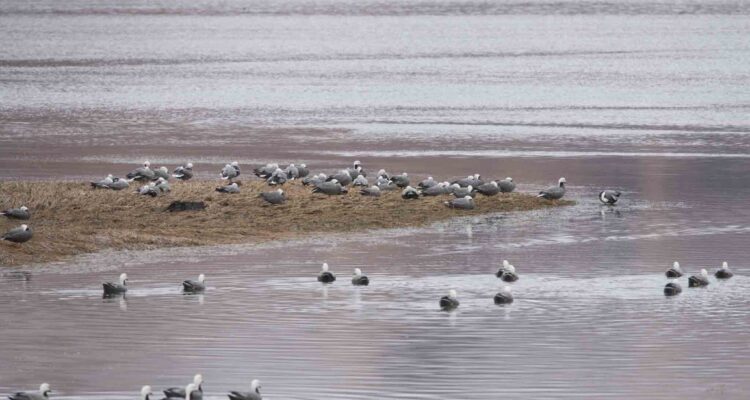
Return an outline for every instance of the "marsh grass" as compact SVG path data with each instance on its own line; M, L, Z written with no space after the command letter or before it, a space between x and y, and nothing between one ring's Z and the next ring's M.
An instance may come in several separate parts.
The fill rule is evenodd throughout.
M172 192L155 198L134 194L135 184L125 191L94 190L86 183L62 182L13 182L0 182L0 209L27 205L32 213L31 221L0 220L0 232L27 222L34 232L33 240L21 245L0 241L0 266L10 266L62 260L71 256L107 249L136 249L242 243L256 243L304 236L315 233L348 232L376 229L420 226L458 216L529 210L573 204L569 201L549 202L528 194L514 193L492 197L476 196L476 210L456 210L445 207L443 203L452 196L429 197L412 200L401 200L400 191L386 192L379 198L364 197L353 187L348 195L330 197L314 193L298 181L287 183L284 187L288 200L286 204L274 206L264 203L258 193L275 189L259 181L244 182L240 194L222 194L213 190L223 182L208 181L172 182ZM167 206L174 200L203 201L208 205L204 211L166 212Z

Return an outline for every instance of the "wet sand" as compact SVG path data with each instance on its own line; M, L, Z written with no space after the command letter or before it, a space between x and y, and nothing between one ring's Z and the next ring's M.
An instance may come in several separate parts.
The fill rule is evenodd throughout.
M572 201L546 201L529 194L513 193L488 197L477 194L475 210L457 210L446 207L443 202L454 198L450 195L407 200L402 199L400 190L383 193L378 199L359 195L359 188L351 188L347 195L333 196L312 193L312 188L303 186L300 181L289 182L283 186L288 201L281 205L270 205L259 197L260 192L277 190L262 181L246 181L238 194L219 193L214 190L222 181L172 182L172 192L154 198L133 193L137 184L123 191L95 190L85 183L37 182L0 182L0 205L3 209L24 204L32 210L32 219L26 223L34 230L34 239L24 244L1 243L0 265L9 266L56 261L75 255L106 250L133 250L226 244L259 243L282 239L301 238L319 233L341 233L393 228L418 227L455 217L503 212L524 211L573 204ZM207 209L200 211L166 212L168 205L176 200L205 202ZM18 221L3 219L0 226L4 231L22 223Z

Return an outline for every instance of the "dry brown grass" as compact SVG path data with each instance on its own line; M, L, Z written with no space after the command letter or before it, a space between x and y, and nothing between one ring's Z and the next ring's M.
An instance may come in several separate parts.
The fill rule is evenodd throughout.
M526 194L513 193L491 197L477 196L475 210L453 210L442 204L451 197L429 197L416 200L402 200L399 192L386 192L379 198L362 197L355 188L347 195L330 197L311 193L311 188L303 186L299 181L286 184L284 189L289 199L286 204L278 206L267 205L258 196L260 192L274 190L261 181L245 182L239 194L224 194L213 191L222 182L212 181L193 181L189 182L172 182L172 193L155 198L133 194L134 187L125 191L93 190L85 183L41 182L0 182L0 209L25 205L33 212L29 222L0 219L0 232L26 222L34 232L34 239L22 245L0 242L0 265L9 266L61 260L71 256L107 249L135 249L241 243L254 243L298 237L312 233L363 231L373 229L421 226L458 216L527 210L572 204L566 201L551 202ZM174 200L205 201L207 210L169 213L163 210Z

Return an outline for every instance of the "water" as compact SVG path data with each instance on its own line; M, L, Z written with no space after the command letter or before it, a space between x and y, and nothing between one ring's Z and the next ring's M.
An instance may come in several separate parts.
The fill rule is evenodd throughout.
M305 161L314 169L330 170L361 158L366 168L450 178L478 171L489 177L513 176L522 191L535 191L566 175L576 207L451 221L422 229L384 231L269 244L88 255L69 262L0 272L0 393L33 388L47 380L61 399L132 399L144 383L159 388L186 384L196 372L204 373L208 398L222 398L228 390L246 390L254 377L262 380L264 396L273 399L441 399L554 398L743 399L748 391L750 322L746 267L750 214L746 207L750 151L748 5L742 2L616 3L359 2L326 0L273 2L0 2L0 153L0 179L89 179L111 173L123 174L146 157L156 164L194 161L201 178L214 177L223 162ZM687 289L674 299L663 297L664 272L676 259L692 274L704 266L712 272L724 259L734 266L736 278L701 289ZM522 278L512 285L517 302L500 308L491 299L501 285L493 275L503 258L514 262ZM132 290L125 299L101 299L100 285L123 271L129 273ZM182 296L178 282L205 272L210 286L203 296ZM625 194L616 208L599 206L595 196L602 187L619 188ZM440 313L436 300L453 287L462 301L457 313ZM328 288L314 281L320 264L326 260L340 279ZM358 266L373 280L368 288L350 287L347 277Z

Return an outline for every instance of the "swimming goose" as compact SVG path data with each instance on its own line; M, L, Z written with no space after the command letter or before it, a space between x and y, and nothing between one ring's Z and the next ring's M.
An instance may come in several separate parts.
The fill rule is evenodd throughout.
M494 304L511 304L514 300L511 290L510 286L506 286L500 290L494 297Z
M262 396L260 392L261 387L260 380L254 379L251 383L250 388L250 392L240 392L234 391L230 392L228 396L230 400L262 400Z
M205 275L201 273L198 277L197 281L191 280L186 280L182 282L184 292L191 293L203 292L205 289ZM197 385L201 385L198 382Z
M111 295L122 294L126 293L128 289L127 286L127 282L128 278L126 273L122 273L119 277L119 283L105 282L103 285L104 295Z
M327 263L324 263L322 266L321 271L317 278L318 281L324 283L331 283L335 281L336 279L335 275L333 273L329 271L329 267Z
M700 275L695 275L691 276L688 280L689 284L689 287L703 287L709 285L709 277L706 269L701 269Z
M665 285L664 290L664 295L667 296L674 296L679 294L683 291L677 280L673 280L671 281Z
M11 400L45 400L49 398L49 394L52 392L48 383L41 383L40 387L38 392L18 392L9 396L8 399Z
M167 398L175 398L184 399L186 396L186 388L177 387L173 387L164 390L163 392ZM192 384L193 386L193 390L199 392L202 396L203 391L202 386L203 381L203 377L201 373L194 375Z
M455 310L460 304L457 298L457 294L455 290L451 289L448 295L441 298L439 302L440 308L445 311Z
M518 280L519 278L513 265L508 265L502 272L501 276L500 274L500 279L504 281L505 282L514 282Z
M679 262L675 261L673 264L672 268L668 269L665 274L667 278L678 278L682 276L683 275L683 271L681 269Z
M722 267L718 270L715 272L714 276L718 279L728 279L732 277L733 277L733 272L731 271L730 270L727 262L723 262Z
M369 278L366 276L362 275L362 272L360 268L355 268L352 280L352 284L356 286L365 286L369 285Z

